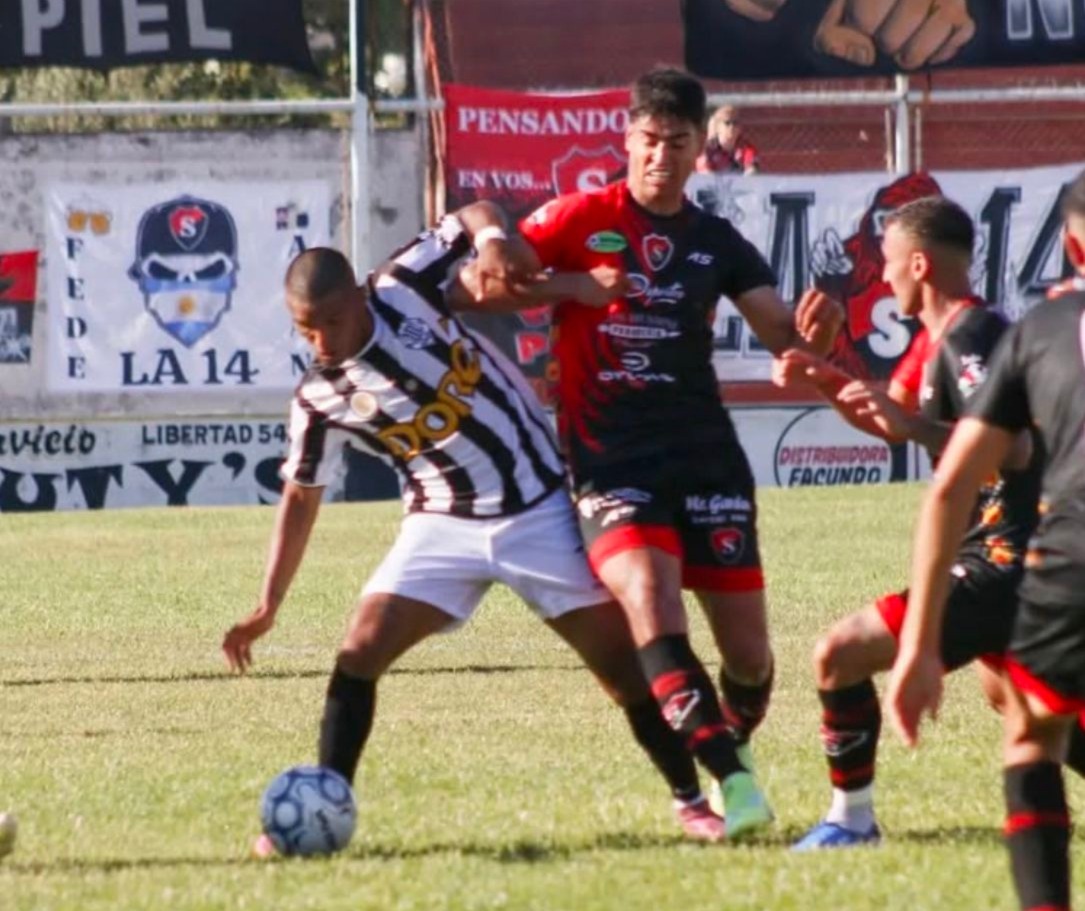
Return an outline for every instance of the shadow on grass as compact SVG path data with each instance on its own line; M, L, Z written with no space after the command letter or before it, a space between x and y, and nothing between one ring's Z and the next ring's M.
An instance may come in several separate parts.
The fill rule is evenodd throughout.
M131 871L166 869L190 867L203 868L227 868L240 867L253 862L244 857L226 858L202 857L148 857L127 859L111 858L70 858L44 862L10 862L0 865L0 872L18 875L67 874L83 875L93 873L121 873Z
M152 683L173 684L219 682L229 682L239 677L224 670L157 675L126 675L70 676L14 679L0 681L2 687L29 687L59 685L117 684L145 684ZM408 668L392 668L388 673L394 675L421 676L467 674L509 674L535 672L579 672L586 669L581 665L471 665ZM283 680L325 678L330 674L330 664L327 668L292 670L259 670L246 673L245 678L256 680Z

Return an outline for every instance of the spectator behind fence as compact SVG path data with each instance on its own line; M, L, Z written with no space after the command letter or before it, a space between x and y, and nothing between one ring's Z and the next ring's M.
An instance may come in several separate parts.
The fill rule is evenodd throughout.
M756 174L761 169L757 148L743 136L739 110L734 105L724 105L716 110L710 118L707 127L707 139L703 153L697 158L696 171L703 173L729 173Z

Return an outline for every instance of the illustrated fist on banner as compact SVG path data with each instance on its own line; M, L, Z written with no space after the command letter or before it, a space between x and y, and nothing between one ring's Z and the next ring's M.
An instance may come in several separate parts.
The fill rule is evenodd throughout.
M828 228L819 240L815 241L811 250L811 269L815 277L827 275L845 275L850 273L855 266L845 250L844 244L836 230L832 228Z
M890 57L903 69L912 69L946 62L954 57L972 38L975 32L975 23L969 13L967 0L832 0L815 34L814 43L818 51L863 66L873 66L878 50Z
M728 6L737 13L755 21L770 21L788 0L725 0Z

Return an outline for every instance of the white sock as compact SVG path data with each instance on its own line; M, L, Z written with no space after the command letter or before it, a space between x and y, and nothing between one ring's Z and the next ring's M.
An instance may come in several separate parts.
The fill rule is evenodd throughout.
M825 818L828 822L835 823L855 832L868 832L875 824L873 801L873 783L860 789L848 791L833 787L830 807Z

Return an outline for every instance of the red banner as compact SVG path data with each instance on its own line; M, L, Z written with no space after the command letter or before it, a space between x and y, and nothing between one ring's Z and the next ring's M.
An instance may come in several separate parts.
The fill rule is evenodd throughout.
M0 364L29 363L31 350L33 316L36 297L38 251L12 253L0 254Z
M624 141L629 95L627 89L581 94L527 94L451 84L444 87L446 146L445 164L446 210L450 212L479 199L488 199L500 204L511 217L518 220L555 195L601 187L624 174L626 163ZM506 316L468 319L488 334L526 373L546 401L542 377L549 349L546 311Z

